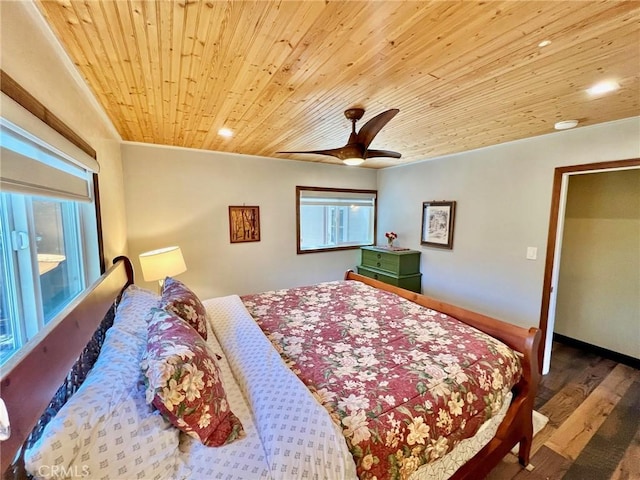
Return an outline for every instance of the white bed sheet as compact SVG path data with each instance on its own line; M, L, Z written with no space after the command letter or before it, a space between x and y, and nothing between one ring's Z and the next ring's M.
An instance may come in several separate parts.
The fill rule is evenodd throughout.
M254 423L250 408L243 395L231 371L223 350L214 334L209 320L207 327L207 338L206 342L211 351L221 357L218 361L225 391L231 411L239 418L243 426L246 436L227 445L216 447L209 447L187 435L181 435L180 446L181 455L175 472L176 478L185 480L194 478L235 480L254 479L272 479L264 450Z

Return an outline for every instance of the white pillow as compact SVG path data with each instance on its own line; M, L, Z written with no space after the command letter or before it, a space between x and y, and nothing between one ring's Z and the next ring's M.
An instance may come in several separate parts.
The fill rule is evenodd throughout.
M178 455L179 431L174 428L146 403L144 387L139 364L146 345L146 317L151 307L159 305L159 296L146 290L131 286L126 291L117 309L113 327L108 330L99 358L83 384L46 427L41 438L25 455L25 464L28 472L38 478L62 478L82 476L86 478L117 479L130 478L160 479L173 477Z
M135 285L130 285L124 292L117 308L116 316L114 320L114 326L118 325L118 329L138 335L144 336L144 343L146 348L147 323L146 319L152 307L159 307L161 298L159 294L139 287Z

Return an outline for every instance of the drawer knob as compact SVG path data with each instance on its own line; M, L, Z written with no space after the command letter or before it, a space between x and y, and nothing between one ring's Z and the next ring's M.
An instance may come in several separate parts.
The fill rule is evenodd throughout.
M378 260L379 259L381 258L381 254L379 252L377 255Z
M374 279L378 279L378 274L374 274Z
M380 267L381 263L379 262L378 261L376 265L379 267Z

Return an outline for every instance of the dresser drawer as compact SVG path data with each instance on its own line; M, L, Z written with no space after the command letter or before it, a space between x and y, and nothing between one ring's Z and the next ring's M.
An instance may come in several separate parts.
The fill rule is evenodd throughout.
M386 271L396 275L403 275L416 274L420 272L420 252L414 251L385 251L381 249L369 248L362 248L361 251L362 256L361 261L362 266Z
M421 273L408 275L396 276L390 275L385 272L371 268L361 266L357 266L358 274L381 281L385 283L419 293L421 292Z

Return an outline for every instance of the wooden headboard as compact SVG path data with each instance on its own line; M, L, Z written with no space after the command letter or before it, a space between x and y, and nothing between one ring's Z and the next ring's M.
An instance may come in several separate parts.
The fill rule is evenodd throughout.
M133 283L133 271L129 258L119 257L114 260L114 265L92 285L80 295L58 316L57 320L47 325L3 366L0 381L0 396L4 402L8 411L11 433L8 439L0 443L1 472L5 472L11 465L16 455L72 368L81 353L124 288Z

